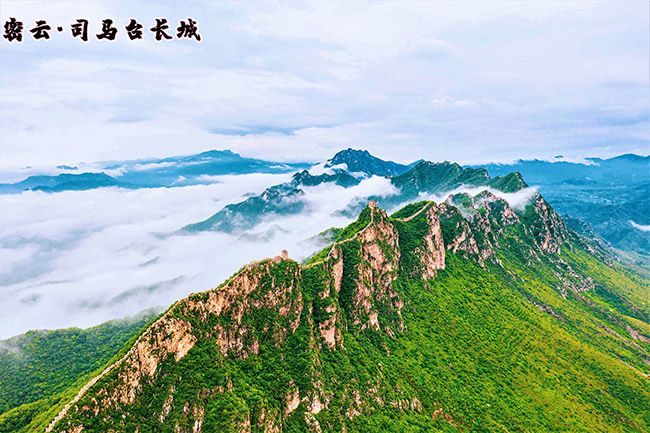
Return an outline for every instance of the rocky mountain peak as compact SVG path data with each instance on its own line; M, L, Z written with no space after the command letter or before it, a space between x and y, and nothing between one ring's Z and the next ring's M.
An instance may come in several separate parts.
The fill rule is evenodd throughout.
M386 161L372 155L366 150L357 150L349 148L335 154L334 157L326 162L325 167L332 167L343 164L347 167L347 171L351 173L363 173L367 175L388 176L396 176L408 170L409 166L403 164L399 164L391 161Z
M533 199L533 204L526 207L521 217L526 227L528 232L534 239L536 243L542 251L558 253L562 244L568 240L569 236L569 232L563 220L540 194L536 194Z

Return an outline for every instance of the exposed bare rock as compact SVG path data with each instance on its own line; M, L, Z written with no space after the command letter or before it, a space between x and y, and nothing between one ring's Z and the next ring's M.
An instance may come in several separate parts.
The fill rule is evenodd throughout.
M383 210L372 208L372 223L358 234L358 239L361 245L361 260L358 267L357 291L354 297L355 305L364 311L367 315L367 319L358 316L354 322L362 328L371 327L376 330L380 329L377 310L373 303L377 301L392 304L396 307L399 315L400 306L398 296L392 287L392 283L397 277L400 255L398 246L399 238L397 231Z
M439 210L435 204L431 203L426 210L426 215L429 226L429 231L424 237L424 243L417 249L416 254L420 259L422 267L422 278L427 279L435 278L437 274L437 270L445 269L445 248L439 218Z
M630 326L626 324L626 328L632 338L632 339L643 342L650 343L650 338L648 338L641 334L636 330Z
M297 409L301 402L299 394L299 391L296 387L291 394L287 395L285 399L286 401L286 406L284 414L286 418L291 412Z
M472 260L492 272L491 262L499 264L500 244L512 245L515 238L524 261L544 261L557 276L555 281L564 296L582 296L579 292L594 289L595 281L581 275L556 255L568 238L566 226L551 207L538 195L524 211L514 211L505 200L485 191L477 195L457 194L437 206L434 202L422 203L415 214L403 219L392 219L372 202L343 238L318 255L320 259L303 267L288 258L286 249L278 256L249 264L217 289L192 295L177 303L144 331L123 357L90 382L62 411L47 431L84 432L83 422L72 419L110 419L106 413L122 413L125 418L133 415L128 411L153 390L151 419L164 424L171 419L184 419L176 427L177 431L204 432L213 411L206 402L215 396L234 394L233 389L251 388L229 375L234 370L259 373L261 357L268 356L293 375L274 369L269 383L277 379L277 404L271 405L255 396L233 423L236 430L279 432L288 418L302 420L314 432L333 429L315 415L333 408L348 419L385 407L400 411L423 412L423 404L412 395L385 392L386 385L381 363L367 367L371 372L361 383L337 384L335 388L325 386L331 366L326 356L343 357L356 347L354 337L381 338L408 335L403 317L405 287L438 277L448 260ZM227 365L230 370L214 368L210 380L186 374L185 365L198 359L202 365ZM397 353L390 340L380 340L375 350L383 350L388 357ZM453 425L458 424L440 407L428 413ZM197 386L190 397L182 392L186 380L196 380ZM542 302L532 303L541 310L562 319L552 308ZM648 342L647 338L628 326L628 331L634 340ZM238 407L238 398L233 397L232 406ZM346 391L336 398L335 389ZM285 365L287 353L294 357ZM174 371L174 381L166 379Z
M171 358L177 363L191 350L199 338L212 337L223 355L245 357L257 353L258 343L254 337L249 337L251 330L242 323L243 317L252 310L266 308L277 310L282 318L298 317L287 322L286 332L274 334L280 343L286 338L286 333L296 331L303 305L301 293L297 291L300 269L297 265L285 283L278 283L270 270L284 259L279 256L272 259L255 263L246 267L217 290L191 296L176 304L144 332L125 356L94 381L105 375L115 379L113 385L107 388L100 384L95 393L99 398L75 408L75 412L84 411L97 412L98 408L117 407L121 404L133 403L141 390L143 381L154 379L158 368L164 361ZM215 316L229 316L231 326L225 327L217 324L208 332L197 329L186 318L189 314L200 322ZM194 431L200 431L204 408L194 406ZM259 295L260 290L266 290L263 296L251 296L254 290ZM87 391L96 382L92 382L80 395ZM57 420L64 418L67 407Z
M400 331L404 329L401 311L403 302L391 285L398 275L400 257L398 232L384 211L374 206L369 206L370 223L352 237L333 245L325 262L317 266L324 266L330 276L332 284L319 295L323 299L328 298L332 302L325 311L330 314L328 319L319 325L321 335L327 346L334 347L340 340L336 325L341 322L338 302L344 278L352 278L354 289L348 294L352 304L347 307L352 319L352 324L361 330L369 328L377 330L381 328L378 304L396 312L399 319L396 323L385 324L387 332L392 333L394 328ZM353 249L358 262L354 265L355 275L346 277L344 273L345 261L353 259L344 252Z
M533 200L533 205L526 208L527 212L525 216L529 223L526 227L533 236L539 247L543 251L548 252L559 253L561 245L567 241L568 237L568 230L565 223L547 202L543 198L540 194L536 194Z

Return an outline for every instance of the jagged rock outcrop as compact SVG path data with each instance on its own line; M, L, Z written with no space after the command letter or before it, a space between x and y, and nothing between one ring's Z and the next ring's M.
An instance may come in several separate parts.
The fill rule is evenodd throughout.
M404 302L399 298L392 286L393 281L397 278L400 258L399 246L399 234L383 210L370 205L371 221L367 227L356 234L348 244L340 243L334 246L343 260L352 255L358 257L358 262L345 277L352 280L348 282L348 286L354 286L347 312L353 317L352 323L360 329L372 328L376 330L380 330L378 304L395 311L400 318L396 328L403 329L400 312ZM347 281L342 280L342 285Z
M541 251L558 253L562 244L567 240L569 236L567 227L562 219L540 194L536 194L533 200L533 204L527 207L523 217L522 217L526 223L526 227L529 232L534 238Z
M483 263L484 259L480 256L489 256L488 250L480 252L469 221L464 217L462 212L457 208L445 202L440 204L440 221L443 228L445 248L453 254L460 253L466 256L480 258L479 263Z
M445 250L441 226L440 225L440 211L435 203L431 203L426 210L426 217L429 227L428 232L424 235L422 245L417 248L415 253L420 259L422 274L422 278L427 279L435 278L438 270L445 269Z
M483 191L473 197L466 193L462 193L449 196L445 202L440 204L440 218L445 238L445 248L453 253L460 253L475 260L482 265L488 260L496 260L493 252L500 247L499 240L509 227L517 225L521 227L524 233L533 239L534 248L522 244L522 248L528 248L528 256L536 256L537 252L550 253L559 253L562 245L566 244L570 237L568 229L561 218L539 194L535 194L529 203L520 211L513 210L507 201L488 191Z
M359 184L363 178L371 176L384 176L388 177L394 190L392 194L383 194L373 197L383 208L393 208L417 199L422 194L441 194L462 187L487 187L504 192L515 192L527 187L520 173L511 173L505 176L490 178L486 169L465 167L449 161L441 162L418 161L408 165L399 164L389 161L383 161L371 155L366 151L348 149L338 153L319 169L302 170L294 174L290 181L267 188L262 194L248 198L242 202L229 204L206 220L185 226L179 233L187 233L199 231L219 231L239 235L253 228L267 218L311 212L310 202L304 198L308 187L327 184L340 186L346 188ZM368 197L353 197L348 203L342 203L336 214L351 217L356 216L365 207Z
M174 305L143 334L123 358L95 385L92 399L88 400L82 394L58 419L53 431L84 431L82 426L69 424L69 414L96 417L107 411L118 411L122 405L132 405L137 398L142 398L142 390L166 375L159 367L172 360L176 363L182 360L198 341L210 341L224 358L235 359L258 355L261 344L283 345L302 323L312 329L314 345L320 342L333 349L345 347L341 337L343 327L362 331L366 329L383 330L391 335L405 328L400 313L403 303L391 283L397 278L400 257L398 232L384 211L372 206L369 210L369 222L363 229L332 247L326 260L315 265L323 275L323 287L317 294L326 319L316 320L303 312L304 307L313 311L313 306L305 304L302 294L302 268L285 254L248 265L216 290L192 295ZM327 405L328 396L313 391L308 398L311 413L317 413ZM295 410L302 401L293 389L282 412L286 416ZM201 425L203 413L200 407L190 404L187 414L195 425ZM170 388L168 397L162 406L159 418L164 419L176 402L173 398L174 388ZM278 420L270 421L272 414L265 413L264 418L274 426ZM274 320L259 321L259 315L270 315ZM264 422L259 420L247 420L246 424ZM440 234L431 235L439 242ZM313 383L318 382L315 369ZM380 317L382 311L391 313Z
M380 330L379 310L388 310L394 312L398 319L389 325L386 323L384 329L391 335L395 330L403 330L404 326L400 313L403 303L392 285L398 274L400 258L399 243L399 234L385 212L372 204L367 208L369 223L351 237L333 245L324 261L310 265L324 268L331 280L331 284L325 285L318 295L322 303L326 303L325 312L329 317L318 325L326 346L332 347L341 342L337 324L341 323L344 315L349 318L352 326L360 330L369 329Z

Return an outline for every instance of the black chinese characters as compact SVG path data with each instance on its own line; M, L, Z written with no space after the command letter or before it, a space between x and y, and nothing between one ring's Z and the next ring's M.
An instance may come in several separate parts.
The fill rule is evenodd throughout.
M160 42L174 39L193 39L197 42L201 42L201 36L199 32L198 22L188 16L186 20L179 20L179 25L176 29L175 38L173 31L167 18L154 18L155 25L149 28L154 40ZM23 41L23 35L24 23L15 17L9 17L4 24L3 38L10 43L15 41L19 43ZM89 42L89 28L93 25L87 19L79 18L69 25L71 38L80 39L84 42ZM107 18L101 21L101 31L95 34L97 40L104 41L115 41L119 36L119 31L113 19ZM28 30L34 40L50 40L52 28L44 19L35 21L35 26ZM128 24L124 26L126 37L131 41L144 39L144 25L131 17ZM55 30L61 34L64 30L64 26L56 25Z

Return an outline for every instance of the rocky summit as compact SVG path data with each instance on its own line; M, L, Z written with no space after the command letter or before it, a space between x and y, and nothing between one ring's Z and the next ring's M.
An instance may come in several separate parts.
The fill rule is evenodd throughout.
M648 280L614 262L605 250L573 233L539 193L521 207L513 207L505 200L485 190L478 195L456 194L437 204L429 201L411 203L390 216L371 201L352 224L339 232L335 241L301 265L284 254L249 264L217 288L179 300L147 327L91 381L79 387L53 413L47 432L347 432L388 431L457 432L486 431L641 432L650 430L650 315Z

